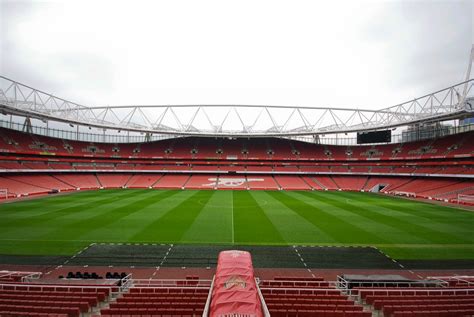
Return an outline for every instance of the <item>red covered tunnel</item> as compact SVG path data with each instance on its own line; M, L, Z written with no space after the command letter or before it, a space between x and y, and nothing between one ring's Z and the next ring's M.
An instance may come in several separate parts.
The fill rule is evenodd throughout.
M227 316L241 316L264 317L263 309L254 275L254 272L250 253L245 251L230 250L228 251L223 251L219 254L218 261L210 303L208 316L212 317Z

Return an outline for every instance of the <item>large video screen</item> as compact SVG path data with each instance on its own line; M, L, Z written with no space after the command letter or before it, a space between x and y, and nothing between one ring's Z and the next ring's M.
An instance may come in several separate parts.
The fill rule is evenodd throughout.
M382 130L384 131L365 132L361 132L357 133L357 144L378 143L384 143L391 142L391 130Z

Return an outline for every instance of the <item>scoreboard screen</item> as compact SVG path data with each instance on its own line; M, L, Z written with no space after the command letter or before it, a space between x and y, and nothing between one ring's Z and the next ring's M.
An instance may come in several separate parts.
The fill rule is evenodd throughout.
M378 143L387 143L391 142L391 130L381 130L383 131L365 132L358 132L357 135L357 144Z

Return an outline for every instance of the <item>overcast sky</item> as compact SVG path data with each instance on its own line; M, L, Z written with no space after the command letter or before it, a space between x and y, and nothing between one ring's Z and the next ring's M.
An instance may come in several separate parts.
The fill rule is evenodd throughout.
M189 0L157 1L54 1L20 1L0 0L0 71L2 75L84 105L161 104L259 104L379 108L405 101L464 80L473 36L473 5L471 1L280 1L276 0L202 1Z

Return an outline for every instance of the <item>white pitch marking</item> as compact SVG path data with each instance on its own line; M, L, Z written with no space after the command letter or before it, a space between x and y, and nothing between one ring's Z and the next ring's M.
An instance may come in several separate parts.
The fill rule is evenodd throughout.
M61 265L56 266L54 269L55 270L57 270L61 268L65 265L67 265L70 261L74 259L79 255L85 251L90 247L96 243L91 243L85 247L69 258L65 260L65 262ZM49 273L53 271L48 272Z
M293 248L295 252L296 252L305 268L307 268L307 270L310 274L311 272L312 277L316 277L315 276L310 268L308 268L308 267L304 260L302 256L299 252L296 246L294 244Z
M231 191L231 208L232 214L231 218L232 232L232 244L234 244L234 217L233 200L233 191Z

